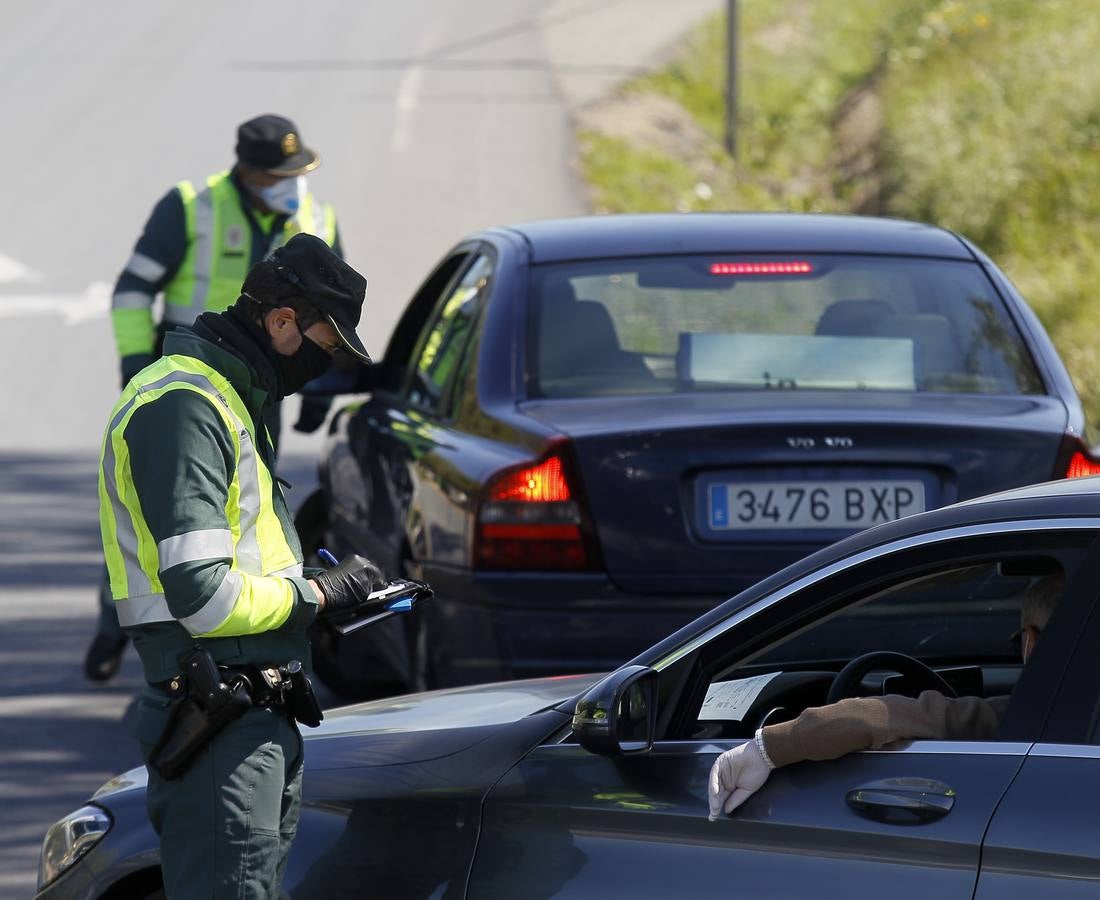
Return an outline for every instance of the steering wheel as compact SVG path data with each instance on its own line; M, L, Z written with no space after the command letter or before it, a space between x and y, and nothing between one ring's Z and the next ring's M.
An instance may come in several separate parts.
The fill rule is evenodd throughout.
M956 698L957 694L950 684L932 669L916 658L901 653L886 651L872 651L856 658L843 667L834 678L828 692L826 703L831 704L850 696L855 696L855 691L864 676L869 672L875 670L888 670L902 675L918 683L922 690L927 689L935 690L951 698Z

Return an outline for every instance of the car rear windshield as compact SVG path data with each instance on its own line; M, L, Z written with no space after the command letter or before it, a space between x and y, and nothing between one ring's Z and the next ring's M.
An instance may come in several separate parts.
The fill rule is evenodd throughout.
M1042 394L1042 382L1019 332L981 267L970 262L896 257L819 256L749 257L725 255L620 259L537 266L533 271L529 388L531 396L563 397L726 390L849 390L991 394Z

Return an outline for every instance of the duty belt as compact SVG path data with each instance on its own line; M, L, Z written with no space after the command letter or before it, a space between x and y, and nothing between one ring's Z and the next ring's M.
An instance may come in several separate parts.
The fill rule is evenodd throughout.
M291 680L296 666L299 671L302 665L297 660L281 665L259 666L217 666L218 673L227 684L243 679L253 706L271 708L287 706ZM167 680L153 683L152 687L162 690L174 698L187 694L188 685L187 676L178 674Z
M278 708L282 714L309 727L316 727L323 719L323 714L300 661L293 660L281 665L259 666L218 666L207 649L197 646L179 657L180 674L154 685L170 694L169 712L162 731L149 754L149 763L160 776L167 780L177 777L189 767L195 756L225 728L245 714L250 707Z

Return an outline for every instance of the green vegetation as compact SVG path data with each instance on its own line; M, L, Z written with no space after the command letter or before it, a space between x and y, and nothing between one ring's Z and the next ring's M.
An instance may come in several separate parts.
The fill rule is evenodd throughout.
M611 104L632 110L626 121L597 110L582 123L582 162L597 210L750 209L837 211L905 217L937 223L973 238L1006 269L1045 323L1083 394L1093 422L1100 423L1100 303L1093 299L1100 282L1100 1L1086 0L741 0L742 58L738 165L723 150L724 22L712 19L689 38L677 58L662 70L632 82Z

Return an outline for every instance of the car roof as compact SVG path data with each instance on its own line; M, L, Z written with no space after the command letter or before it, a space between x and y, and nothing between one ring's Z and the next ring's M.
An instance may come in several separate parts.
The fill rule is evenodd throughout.
M941 228L905 220L841 215L778 213L673 213L657 214L590 216L536 221L508 226L506 230L521 235L530 248L533 262L542 263L570 260L686 253L860 253L919 256L974 260L974 254L958 236Z

